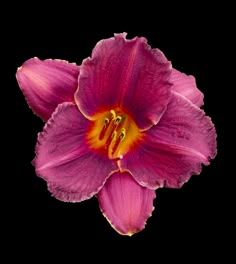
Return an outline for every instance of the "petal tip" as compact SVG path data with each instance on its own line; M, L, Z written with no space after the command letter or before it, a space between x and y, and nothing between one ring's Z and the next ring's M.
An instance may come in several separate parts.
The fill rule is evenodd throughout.
M21 69L22 71L22 66L21 66L17 67L16 75Z
M127 33L128 32L125 32L121 33L114 33L114 37L117 38L121 38L126 39Z
M132 236L138 232L137 230L131 230L127 232L127 236L131 237Z
M111 226L115 231L121 235L130 236L143 230L147 223L148 218L151 217L154 208L153 201L156 198L155 191L145 188L138 184L132 176L129 173L125 172L123 173L115 173L108 179L103 187L98 194L98 198L100 209L103 215L107 220Z

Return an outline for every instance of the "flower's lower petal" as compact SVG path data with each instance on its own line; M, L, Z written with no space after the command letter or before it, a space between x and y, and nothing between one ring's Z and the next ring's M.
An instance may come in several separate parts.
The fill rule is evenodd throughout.
M214 126L209 117L207 117L203 111L179 94L174 93L165 113L159 123L147 131L142 141L137 147L126 154L120 162L120 166L122 170L128 170L141 185L151 188L163 187L164 185L168 187L179 188L189 179L191 175L200 173L202 168L200 164L208 165L211 158L214 158L216 154L216 134Z
M98 192L111 172L115 170L116 166L106 157L92 151L86 143L86 134L90 121L84 118L76 106L71 103L64 103L59 105L51 117L46 124L43 132L39 134L36 149L36 156L34 163L38 175L47 181L49 189L56 198L65 201L78 202L89 198Z
M39 116L45 121L47 121L57 106L59 104L63 102L74 102L74 94L77 88L78 84L79 67L74 63L68 63L68 61L47 59L48 60L41 60L37 58L33 58L28 60L17 70L16 77L19 85L29 105L35 113Z
M157 49L151 49L145 38L136 38L129 40L125 39L126 34L115 34L115 38L106 39L99 42L94 49L91 58L84 60L81 66L81 72L79 80L79 88L75 94L75 99L82 113L89 118L96 114L97 112L116 108L119 108L132 116L140 129L145 129L158 122L169 100L170 90L170 84L168 81L171 69L171 66L161 51Z
M172 90L180 94L188 99L193 103L199 107L200 107L204 104L203 101L204 96L202 92L197 88L195 78L192 76L191 75L189 76L176 70L177 69L172 69L170 77L170 81L173 83Z
M140 231L144 228L147 220L151 215L154 208L153 205L153 201L156 196L155 191L141 186L137 183L129 173L114 173L107 181L103 187L98 194L98 198L101 210L105 216L117 232L124 235L131 235Z

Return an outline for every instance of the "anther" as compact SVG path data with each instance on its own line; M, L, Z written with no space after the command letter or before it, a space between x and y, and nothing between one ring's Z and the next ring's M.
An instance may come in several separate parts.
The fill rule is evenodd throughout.
M112 135L112 140L115 140L117 135L117 132L115 130Z
M105 118L104 121L104 125L107 126L108 125L110 120L107 118Z
M114 122L115 124L119 124L122 119L122 117L121 116L117 116Z
M122 128L120 134L120 139L121 141L125 138L126 134L126 129L124 128Z
M116 112L113 110L110 111L111 115L111 119L114 120L116 117Z

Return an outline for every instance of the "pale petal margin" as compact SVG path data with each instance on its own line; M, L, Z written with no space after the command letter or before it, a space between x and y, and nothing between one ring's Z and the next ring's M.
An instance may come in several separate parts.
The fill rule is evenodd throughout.
M130 236L144 229L147 220L151 215L154 208L153 205L153 201L156 196L155 191L141 186L137 183L129 173L118 173L120 172L112 174L98 194L98 199L100 206L101 210L112 226L115 230L121 234Z
M137 37L131 40L126 40L126 34L115 34L115 37L103 40L97 43L92 53L92 58L85 59L81 66L79 81L79 88L75 94L75 100L82 113L90 120L97 112L119 108L132 116L140 129L146 129L158 122L169 100L170 90L171 85L168 80L171 70L171 64L160 50L151 48L147 43L146 39Z
M118 162L121 170L129 171L133 176L141 185L154 189L165 186L175 188L179 188L194 174L199 174L202 168L201 164L209 165L211 159L215 158L216 152L216 135L215 128L210 118L205 115L204 111L193 104L188 100L179 94L173 92L171 100L166 111L157 125L146 131L142 142L129 152Z
M200 107L204 104L203 100L204 96L202 92L197 88L196 83L195 77L191 75L187 75L184 73L180 72L177 70L173 68L172 69L170 77L170 82L173 83L172 90L180 94L188 99L193 103L199 107Z
M63 102L74 102L74 94L77 88L78 84L78 79L80 68L74 63L68 63L67 61L61 60L56 59L56 60L49 59L45 60L41 60L35 57L24 62L24 64L17 70L16 77L19 85L29 105L34 112L45 121L47 121L57 106L59 104Z
M106 157L99 154L90 149L86 142L86 133L90 124L89 120L85 119L78 109L77 106L71 103L64 103L59 105L51 117L46 124L42 133L39 134L36 149L36 157L33 163L34 163L36 169L36 173L45 180L47 181L49 189L56 198L63 201L77 202L88 199L97 193L102 187L111 172L117 170L117 166Z

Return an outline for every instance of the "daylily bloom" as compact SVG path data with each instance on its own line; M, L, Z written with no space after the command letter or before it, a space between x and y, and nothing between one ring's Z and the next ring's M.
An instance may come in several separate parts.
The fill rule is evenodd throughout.
M44 129L38 136L36 148L36 156L33 162L36 170L36 174L47 182L48 188L54 197L64 202L79 202L97 196L102 212L116 231L124 235L131 235L143 229L154 208L153 203L157 189L162 187L179 188L193 175L201 172L202 164L209 165L210 161L216 154L216 134L214 126L210 118L200 108L203 104L203 95L196 85L195 78L180 72L173 68L171 64L160 50L151 48L144 37L136 37L130 40L126 39L126 34L116 34L111 38L99 41L93 50L91 58L86 58L80 66L61 60L41 60L37 58L28 59L18 70L16 76L20 87L31 109L46 122Z

